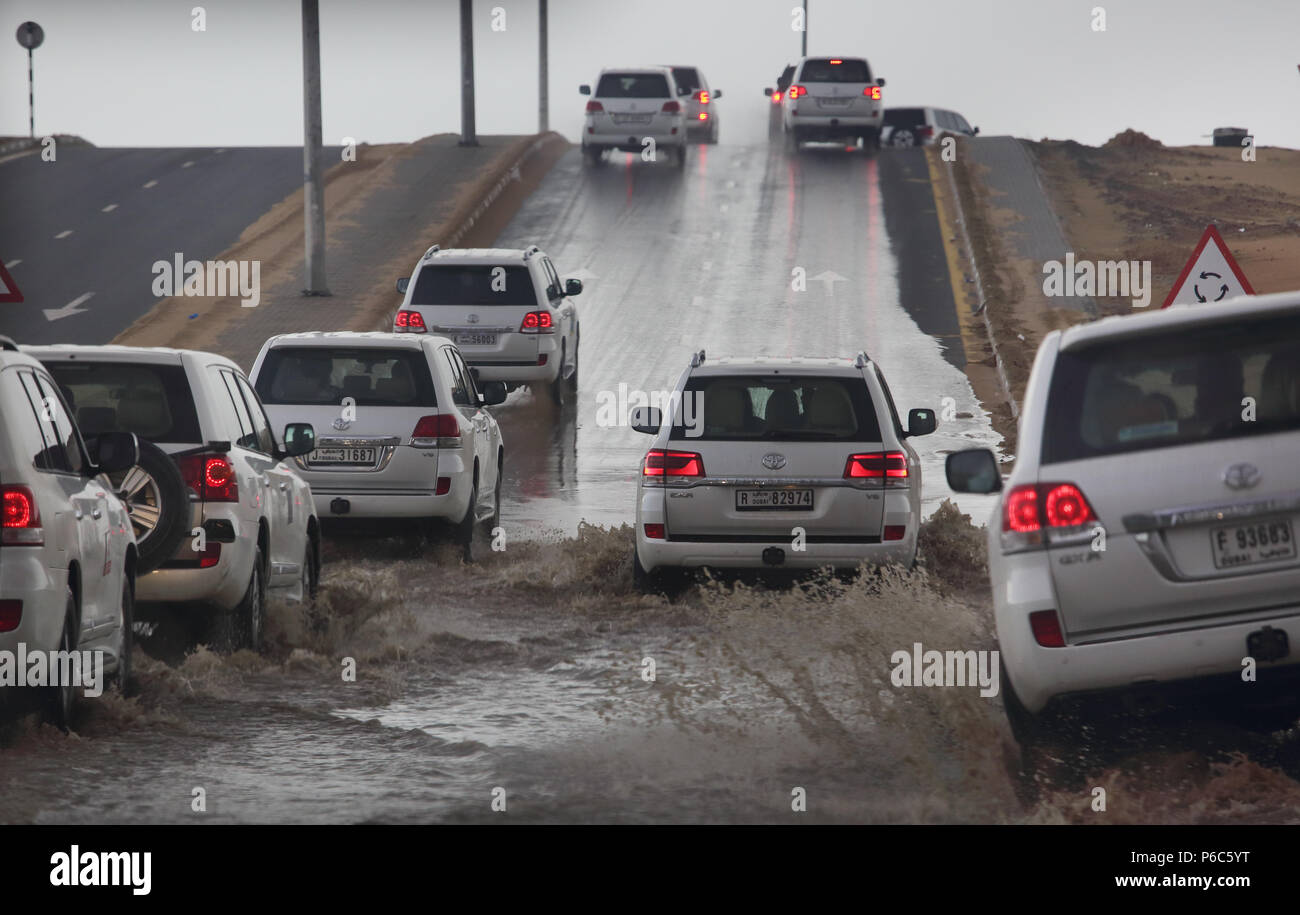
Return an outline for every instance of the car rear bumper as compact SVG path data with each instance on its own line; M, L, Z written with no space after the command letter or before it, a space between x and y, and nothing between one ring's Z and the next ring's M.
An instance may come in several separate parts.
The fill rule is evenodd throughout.
M880 119L856 118L848 118L799 117L792 118L789 129L801 140L813 141L842 139L878 135L880 127Z
M539 365L535 362L479 361L467 358L466 362L470 367L478 369L480 381L528 382L551 382L556 378L560 364L557 355L553 356L548 353L547 364Z
M583 149L614 149L626 152L640 153L647 148L646 139L653 139L656 148L676 148L686 143L686 132L684 128L678 128L675 133L660 132L656 133L632 131L626 134L600 133L583 135L582 143Z
M141 603L202 603L221 610L230 610L238 605L246 592L252 572L252 565L257 545L256 531L249 531L235 522L235 542L221 544L221 553L216 565L208 568L197 568L198 559L173 559L168 562L195 562L195 567L180 567L167 564L137 579L136 600Z
M0 633L0 651L16 652L19 643L24 643L29 650L53 650L58 648L61 639L66 603L65 591L67 571L46 568L43 559L43 549L36 547L6 546L0 564L0 594L7 600L21 600L21 617L15 629Z
M661 567L695 568L699 567L812 569L829 566L839 569L853 569L864 563L871 565L897 564L910 567L916 556L916 529L912 526L902 540L865 542L819 542L815 539L804 542L802 551L794 549L791 538L774 537L770 540L722 541L682 540L676 539L660 540L647 538L638 530L637 549L642 566L648 571ZM781 562L773 563L773 554L765 552L773 548L780 551Z

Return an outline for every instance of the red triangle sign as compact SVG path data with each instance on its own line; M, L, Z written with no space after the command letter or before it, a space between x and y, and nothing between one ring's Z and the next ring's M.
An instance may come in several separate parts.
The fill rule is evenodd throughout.
M0 261L0 303L23 303L24 298L2 261Z
M1192 304L1218 301L1243 295L1255 295L1254 291L1214 225L1210 225L1206 229L1161 308L1166 308L1174 304Z

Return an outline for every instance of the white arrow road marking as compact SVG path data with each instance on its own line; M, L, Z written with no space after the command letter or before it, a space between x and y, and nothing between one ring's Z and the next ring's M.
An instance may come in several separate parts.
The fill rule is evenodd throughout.
M824 283L824 289L830 296L834 297L834 283L838 281L847 281L847 278L831 271L823 271L822 273L808 278Z
M59 233L54 237L56 240L65 238L70 235L73 234L73 230L65 230Z
M157 185L158 181L154 179L146 183L142 187L145 189L151 188Z
M22 263L22 259L16 259L9 262L5 263L5 268L8 269L12 268Z
M61 308L57 309L44 309L43 312L48 321L53 321L88 311L78 307L93 296L94 292L88 292L73 300Z
M101 212L108 213L116 209L118 205L116 203L112 203L102 208Z

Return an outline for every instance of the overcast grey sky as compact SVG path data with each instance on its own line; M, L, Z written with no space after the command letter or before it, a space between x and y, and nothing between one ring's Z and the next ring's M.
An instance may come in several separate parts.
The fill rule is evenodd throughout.
M927 104L956 108L988 134L1068 138L1095 145L1130 126L1171 144L1200 144L1214 126L1247 126L1261 145L1300 146L1300 0L809 0L809 52L865 56L888 83L883 95L888 105ZM46 44L36 51L36 133L74 133L102 146L299 145L302 140L300 3L287 0L0 0L0 135L27 135L26 53L13 37L19 23L32 18L46 29ZM725 95L720 112L724 142L765 142L767 103L761 92L799 52L799 34L791 29L791 0L551 0L551 126L576 140L584 101L575 90L605 66L652 63L695 63ZM404 142L459 127L457 1L453 0L321 0L324 141ZM475 0L478 129L482 133L531 133L537 126L537 0ZM206 12L206 31L193 31L191 10L200 5ZM495 7L505 10L505 31L491 29ZM1092 29L1096 7L1105 8L1105 32Z

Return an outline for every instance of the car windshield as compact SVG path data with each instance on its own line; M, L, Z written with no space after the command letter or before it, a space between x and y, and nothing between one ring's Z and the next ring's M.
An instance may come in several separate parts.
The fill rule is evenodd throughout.
M409 303L414 306L460 305L471 306L518 305L536 305L536 294L529 268L522 266L487 265L475 266L429 266L421 268Z
M1163 338L1129 340L1059 354L1050 389L1043 440L1043 464L1224 439L1234 439L1300 428L1300 318L1288 317L1201 328Z
M595 95L602 98L666 98L670 96L668 81L665 75L658 73L606 73L601 76Z
M179 365L131 363L86 362L79 359L75 361L51 360L44 365L62 389L83 435L88 437L110 432L131 432L143 439L156 443L197 443L202 440L192 393L184 369Z
M800 82L833 82L868 83L872 81L869 68L865 60L857 59L813 59L805 62L800 75Z
M314 347L276 347L268 352L257 376L255 387L264 404L339 405L349 396L356 406L404 406L437 407L437 401L424 351L408 349L355 348L357 349Z
M702 88L702 84L698 72L695 68L679 67L674 67L672 71L674 79L678 87L692 93L698 89Z
M686 385L671 434L672 439L717 440L833 441L879 442L880 432L869 390L861 378L830 376L772 376L738 375L695 377Z
M925 123L925 111L921 108L896 108L889 109L884 113L883 124L887 126L898 127L913 127Z

